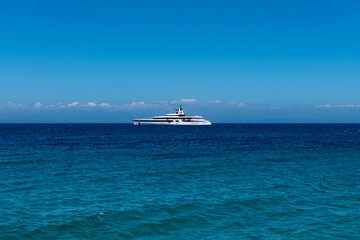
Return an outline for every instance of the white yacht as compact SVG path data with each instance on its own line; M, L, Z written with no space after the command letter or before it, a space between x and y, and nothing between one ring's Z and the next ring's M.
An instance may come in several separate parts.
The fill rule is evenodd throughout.
M206 120L201 116L195 115L197 116L185 116L184 112L181 106L176 110L176 113L171 113L164 116L156 116L150 119L134 119L132 120L134 125L211 125L210 121Z

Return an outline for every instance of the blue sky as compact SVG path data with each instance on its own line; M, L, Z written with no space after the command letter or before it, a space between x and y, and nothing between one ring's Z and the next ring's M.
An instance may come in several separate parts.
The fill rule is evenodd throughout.
M216 122L360 122L360 1L355 1L165 1L0 1L0 122L48 121L53 122L129 122L132 117L147 117L168 112L181 102L189 114L199 113Z

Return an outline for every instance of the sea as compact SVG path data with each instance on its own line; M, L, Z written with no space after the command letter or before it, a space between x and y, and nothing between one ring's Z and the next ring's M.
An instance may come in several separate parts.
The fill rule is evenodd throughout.
M136 126L129 124L0 124L0 239L360 239L360 124L215 124L208 126Z

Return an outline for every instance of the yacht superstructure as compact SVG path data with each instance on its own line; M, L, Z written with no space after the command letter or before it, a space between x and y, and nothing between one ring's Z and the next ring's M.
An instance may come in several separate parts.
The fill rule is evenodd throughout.
M164 116L156 116L150 119L134 119L132 120L134 125L211 125L210 121L206 120L201 116L196 115L194 116L186 116L181 106L176 110L176 113L171 113Z

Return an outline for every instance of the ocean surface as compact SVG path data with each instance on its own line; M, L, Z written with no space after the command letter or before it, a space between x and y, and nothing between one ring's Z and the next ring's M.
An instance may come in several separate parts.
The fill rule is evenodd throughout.
M216 124L210 126L135 126L128 124L0 124L0 239L360 239L360 124Z

